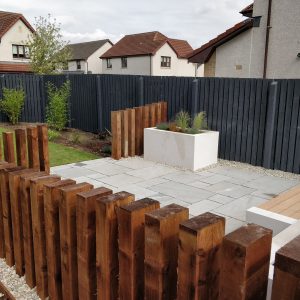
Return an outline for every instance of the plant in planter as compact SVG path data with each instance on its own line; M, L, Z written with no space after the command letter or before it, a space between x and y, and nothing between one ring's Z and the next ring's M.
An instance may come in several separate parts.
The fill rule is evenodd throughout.
M217 162L219 132L207 130L206 116L205 112L199 112L192 120L187 112L181 111L175 117L173 122L159 124L156 128L145 128L144 133L144 158L149 160L187 169L194 170L206 167Z

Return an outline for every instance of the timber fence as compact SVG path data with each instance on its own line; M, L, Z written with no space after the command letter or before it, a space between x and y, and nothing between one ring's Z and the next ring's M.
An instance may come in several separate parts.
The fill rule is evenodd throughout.
M40 299L101 299L105 300L125 299L173 299L228 299L235 300L250 299L261 300L266 298L272 237L271 230L252 224L244 226L225 236L225 218L210 213L206 213L190 219L188 208L173 204L161 208L158 201L149 198L136 200L134 195L124 191L116 193L104 187L94 188L90 183L77 183L71 179L63 179L56 175L49 175L47 126L27 127L27 136L24 129L16 131L17 160L14 156L13 133L3 133L5 161L0 162L0 257L4 259L9 266L15 265L16 273L21 276L25 275L26 282L31 288L35 287ZM300 267L300 236L276 252L275 271L272 299L299 299ZM0 282L0 289L13 300L13 296Z

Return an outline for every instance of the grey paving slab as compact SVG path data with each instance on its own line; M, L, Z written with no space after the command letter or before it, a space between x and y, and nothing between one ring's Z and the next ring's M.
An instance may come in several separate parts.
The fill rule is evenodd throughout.
M158 194L158 192L148 189L141 187L135 184L131 185L127 185L126 187L121 187L117 189L118 193L120 191L126 191L135 195L136 200L140 199L154 196Z
M163 176L164 178L169 180L181 183L186 184L197 181L202 179L202 177L195 173L189 172L179 171L174 173L168 174Z
M106 175L115 175L124 173L128 172L133 169L117 165L113 163L106 162L106 163L91 165L83 167L83 168Z
M231 202L218 207L218 208L214 209L215 212L237 219L241 221L246 221L246 210L254 206L256 206L260 205L266 201L267 200L251 195L247 195L235 200Z
M59 175L65 178L73 178L90 175L96 174L96 172L92 170L90 170L80 167L69 167L65 169L63 169L55 170L55 174Z
M206 177L203 177L199 180L205 183L211 184L215 184L220 182L225 181L231 180L231 177L223 175L217 174L215 175L214 175Z
M190 214L197 216L206 212L212 211L212 210L217 208L222 205L221 204L213 201L207 200L203 200L188 206Z
M107 184L117 187L125 187L128 185L134 184L140 182L144 180L141 178L140 178L126 174L117 174L119 175L115 175L103 178L100 178L100 182L101 181Z
M203 181L196 181L194 182L188 183L186 184L197 188L203 189L201 188L204 188L210 186L210 184L202 182Z
M83 176L81 177L76 178L76 181L77 183L86 182L91 184L95 187L93 188L104 187L111 189L114 192L118 191L117 190L117 188L112 186L99 181L94 179L92 179L88 177Z
M174 168L158 165L154 166L153 166L136 170L130 171L127 172L127 174L141 178L145 179L146 180L156 178L156 177L160 177L167 174L178 172L178 170Z
M231 202L235 200L235 198L230 197L218 194L216 194L207 199L209 200L223 204L226 204Z
M168 182L169 180L166 179L161 177L156 177L158 178L152 178L154 179L147 180L140 182L139 182L136 184L142 187L148 188L152 186Z
M277 194L289 189L298 184L300 182L296 180L292 180L278 177L267 176L263 176L258 179L254 180L253 180L243 185L258 190L259 190L269 194Z
M130 158L126 159L123 159L115 162L115 164L120 166L127 167L132 169L136 169L136 170L145 168L155 166L156 164L156 163L144 160L145 159L139 158Z
M213 195L213 193L205 190L203 189L199 189L194 187L179 183L170 181L170 182L165 183L154 186L151 187L151 189L160 193L163 194L171 196L180 200L191 204L206 199L211 196Z
M250 194L255 191L255 189L235 184L228 182L224 181L219 183L218 183L204 188L209 191L220 194L234 198L239 198L245 195Z

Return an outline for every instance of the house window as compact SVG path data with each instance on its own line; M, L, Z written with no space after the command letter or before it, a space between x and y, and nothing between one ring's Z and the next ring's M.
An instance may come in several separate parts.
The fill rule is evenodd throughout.
M121 67L123 68L127 68L127 57L122 57L121 60Z
M77 60L76 62L77 70L81 70L81 64L80 60Z
M171 57L163 56L161 56L161 67L163 67L170 68L171 66Z
M25 58L29 59L30 57L29 47L28 46L20 45L12 45L12 50L13 58Z
M106 61L107 63L107 67L108 69L112 68L111 58L110 60L109 57Z

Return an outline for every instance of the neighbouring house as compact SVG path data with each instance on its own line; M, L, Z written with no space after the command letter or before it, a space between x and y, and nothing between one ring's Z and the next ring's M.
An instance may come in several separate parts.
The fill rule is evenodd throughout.
M26 42L30 36L34 31L33 27L29 23L22 14L2 11L0 11L0 73L21 73L30 72L30 68L29 64L30 58L29 48L26 46Z
M204 64L204 76L211 77L278 78L300 78L300 1L296 0L256 0L240 12L244 16L248 18L234 26L194 51L189 56L189 61L195 63Z
M189 43L184 40L173 39L169 38L157 31L144 33L134 34L125 36L101 56L103 60L103 73L108 74L150 75L151 76L202 76L203 73L201 68L198 68L198 64L193 63L189 63L187 57L193 50Z
M71 44L67 46L71 48L72 59L68 63L68 69L63 72L69 72L83 74L98 74L102 73L102 66L103 62L99 57L112 47L112 42L107 39L102 40Z

